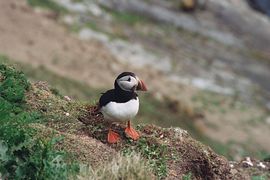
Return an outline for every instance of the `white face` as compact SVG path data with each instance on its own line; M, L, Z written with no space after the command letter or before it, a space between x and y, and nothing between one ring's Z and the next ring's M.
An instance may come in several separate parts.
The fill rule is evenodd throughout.
M138 80L132 76L128 75L126 76L125 76L117 80L117 82L119 86L122 90L129 91L131 91L138 86Z

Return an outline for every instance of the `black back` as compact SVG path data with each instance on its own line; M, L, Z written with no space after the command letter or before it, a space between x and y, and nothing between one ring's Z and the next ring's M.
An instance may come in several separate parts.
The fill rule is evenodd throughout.
M109 90L103 94L102 95L99 100L99 107L100 107L104 106L110 102L123 103L127 102L132 99L137 99L138 95L134 92L129 92L121 90L112 89L110 90Z
M138 95L135 92L135 88L131 91L125 91L120 88L117 82L117 79L121 79L120 78L125 76L130 75L134 77L135 77L135 74L131 72L122 72L116 79L114 85L114 89L108 90L107 92L103 93L99 100L99 105L100 109L103 105L104 106L110 102L123 103L127 102L132 99L137 99Z

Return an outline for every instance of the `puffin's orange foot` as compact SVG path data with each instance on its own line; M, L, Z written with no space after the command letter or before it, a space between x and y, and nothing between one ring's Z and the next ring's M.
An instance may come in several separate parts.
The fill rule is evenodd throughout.
M114 144L112 143L117 143L120 139L120 135L117 133L111 130L109 130L107 139L109 143Z
M139 135L137 131L136 133L136 130L131 127L127 127L125 130L125 134L129 137L134 140L138 140L140 136Z

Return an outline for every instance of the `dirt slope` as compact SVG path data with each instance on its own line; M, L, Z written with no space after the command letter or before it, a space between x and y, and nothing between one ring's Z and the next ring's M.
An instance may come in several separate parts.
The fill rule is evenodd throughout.
M72 153L79 162L90 164L94 169L105 163L109 162L116 156L117 152L129 152L134 151L141 154L147 161L155 163L153 167L155 176L164 179L180 179L187 174L191 174L192 179L248 179L255 175L263 175L268 176L267 173L270 167L269 162L261 162L267 167L261 168L257 160L252 159L253 167L246 165L244 161L240 162L230 162L223 157L215 153L212 149L193 139L186 131L179 128L162 128L154 126L144 125L136 126L141 136L138 141L132 141L125 136L123 130L126 125L114 125L113 129L120 133L122 140L116 144L108 144L106 140L107 128L107 124L101 115L96 113L94 105L82 105L59 96L53 94L45 83L40 82L33 85L27 95L27 103L35 110L39 111L46 117L52 117L42 124L33 124L33 127L39 130L40 137L50 137L50 134L60 135L64 136L64 140L59 142L56 146L56 148L65 150Z

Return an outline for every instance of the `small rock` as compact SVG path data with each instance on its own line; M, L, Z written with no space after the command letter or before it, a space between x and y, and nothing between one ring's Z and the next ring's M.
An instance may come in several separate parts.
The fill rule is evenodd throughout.
M252 164L250 157L246 157L246 160L241 162L244 163L242 164L249 166L253 166L253 162Z
M106 35L102 33L98 32L95 31L88 28L84 28L80 30L78 34L80 39L83 40L90 40L94 39L102 42L106 42L105 43L109 41L109 37Z
M71 25L75 23L75 18L74 17L70 15L67 15L63 17L64 24L65 22L67 25Z
M65 114L66 116L70 116L70 115L67 111Z
M234 175L238 172L236 169L231 169L231 173Z
M101 16L103 13L102 9L97 5L93 3L94 4L89 4L88 7L91 13L95 16Z
M261 161L258 165L257 163L257 166L262 168L265 169L266 168L266 164L265 166Z
M71 98L68 96L64 96L64 97L67 101L71 101Z
M182 138L188 134L188 132L187 131L180 128L173 128L175 135L175 137L180 139L181 141L182 139Z
M169 174L175 177L177 176L177 172L175 170L171 170L170 169Z

